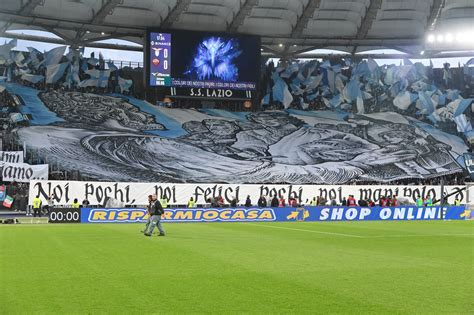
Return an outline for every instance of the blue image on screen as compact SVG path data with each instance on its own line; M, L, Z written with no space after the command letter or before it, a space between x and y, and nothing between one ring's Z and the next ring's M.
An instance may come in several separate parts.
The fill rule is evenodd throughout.
M228 39L220 37L206 37L197 46L196 50L193 54L191 63L183 74L192 79L203 80L218 80L234 82L238 81L239 71L237 66L235 63L237 57L241 55L242 52L239 47L239 43L237 39Z

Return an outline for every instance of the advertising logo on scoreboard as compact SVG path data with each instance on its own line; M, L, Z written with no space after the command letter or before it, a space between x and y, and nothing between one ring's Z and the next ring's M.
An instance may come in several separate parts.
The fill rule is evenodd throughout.
M231 91L254 91L260 75L260 36L245 35L187 31L158 31L150 30L147 34L147 43L145 61L147 69L148 85L152 87L158 87L175 88L170 91L171 95L180 96L222 98L251 98L249 94L235 93Z
M337 207L330 207L269 208L247 208L243 207L231 208L184 208L166 209L162 217L163 222L266 222L277 221L281 222L302 221L371 221L375 220L388 221L433 220L466 220L471 218L471 211L463 206L431 207L402 206L398 207ZM81 208L80 223L122 223L145 222L148 218L147 210L142 208ZM64 220L60 217L58 221ZM68 216L64 216L65 221Z

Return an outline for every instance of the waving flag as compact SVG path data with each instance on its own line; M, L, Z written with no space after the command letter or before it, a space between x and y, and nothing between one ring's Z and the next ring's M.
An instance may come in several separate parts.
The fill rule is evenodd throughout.
M3 45L0 45L0 59L7 60L10 58L10 52L13 48L17 46L17 41L18 40L14 39L9 42Z
M37 69L42 64L42 60L41 62L39 58L43 54L36 49L32 47L27 47L27 48L29 52L29 60L34 68Z
M71 64L67 73L66 79L63 85L68 87L77 86L80 84L79 71L79 62L80 61L76 60Z
M462 99L457 107L457 108L454 114L455 117L460 115L464 113L465 111L471 104L474 100L474 99Z
M121 92L121 93L126 92L128 92L130 87L132 86L133 82L134 81L130 80L124 79L119 76L118 78L118 82Z
M108 68L108 69L112 71L112 72L118 70L117 66L114 66L116 65L112 62L107 62Z
M55 83L63 76L66 69L66 67L70 64L67 62L64 63L51 65L47 66L46 73L46 83L48 84Z
M44 54L45 59L44 60L44 66L48 66L58 64L61 60L66 50L66 46L59 46L61 47L54 48Z
M92 78L81 81L79 85L81 87L89 87L89 86L105 88L108 84L108 80L110 75L111 70L101 70L93 69L91 70L87 70L86 73Z
M14 198L8 195L5 198L4 202L3 200L3 206L7 208L11 208L12 205L14 201Z
M32 83L35 84L43 80L44 80L44 76L42 75L24 74L21 77L21 79Z

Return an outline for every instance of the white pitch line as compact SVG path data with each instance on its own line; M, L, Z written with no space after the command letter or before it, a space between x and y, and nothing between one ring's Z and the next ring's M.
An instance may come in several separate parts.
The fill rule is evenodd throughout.
M350 234L337 233L333 232L328 232L312 230L300 229L294 228L290 228L278 226L265 225L259 224L250 223L246 223L246 224L256 226L271 228L283 229L297 231L313 233L321 234L334 235L348 237L361 238L365 238L362 236Z
M462 236L474 236L474 234L411 234L413 235L409 234L403 235L405 234L402 234L398 235L386 235L370 236L366 236L366 238L394 238L413 237L444 237L455 236L453 237Z

